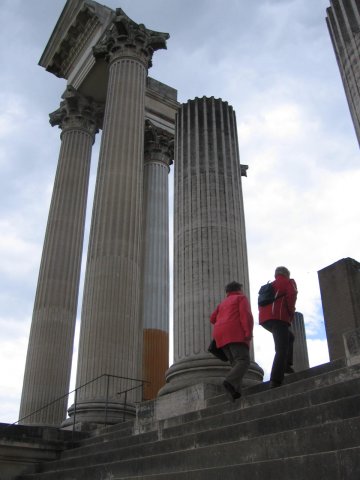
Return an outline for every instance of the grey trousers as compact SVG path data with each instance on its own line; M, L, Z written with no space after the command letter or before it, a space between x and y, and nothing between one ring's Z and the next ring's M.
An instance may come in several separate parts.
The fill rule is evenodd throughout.
M231 384L237 392L241 392L242 379L249 367L250 363L250 358L249 349L246 344L240 343L231 343L222 347L222 348L232 367L229 372L225 378L225 380Z

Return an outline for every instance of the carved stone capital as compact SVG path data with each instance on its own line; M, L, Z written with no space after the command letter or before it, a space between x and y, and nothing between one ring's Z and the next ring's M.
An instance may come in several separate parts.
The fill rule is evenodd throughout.
M145 163L156 162L164 163L166 166L170 166L173 162L174 150L174 138L172 134L155 126L148 120L146 120L145 125L144 148L144 157Z
M104 105L99 104L88 97L82 96L73 86L68 86L62 96L63 101L60 103L60 107L49 115L51 126L59 125L63 132L71 130L82 130L88 133L92 136L94 141L95 135L99 130L101 128L104 111Z
M120 57L126 57L135 58L142 62L146 68L150 68L152 64L152 56L154 52L159 49L166 49L166 41L169 37L168 33L157 32L148 29L142 24L137 24L126 15L122 9L118 8L112 23L98 44L93 49L93 53L96 59L103 57L109 62L113 61Z

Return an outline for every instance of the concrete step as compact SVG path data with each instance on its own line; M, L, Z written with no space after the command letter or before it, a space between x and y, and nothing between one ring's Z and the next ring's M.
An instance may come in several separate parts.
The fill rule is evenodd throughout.
M267 401L259 402L259 398L242 398L240 401L230 405L226 411L215 409L206 409L200 412L200 416L196 419L192 421L180 423L174 426L168 426L163 428L162 433L163 438L180 435L185 431L188 433L201 429L214 428L228 425L234 422L256 419L278 414L284 414L293 410L302 409L316 405L324 405L331 400L343 399L354 394L354 392L360 392L360 377L344 382L326 386L308 391L304 391L291 395L284 395L279 389L273 392L267 392L268 396L272 396L272 401Z
M127 420L129 421L119 423L112 425L100 428L91 432L90 436L83 441L81 445L89 445L106 441L105 439L112 436L117 437L120 435L125 437L126 436L130 436L133 434L134 426L134 420Z
M132 476L114 476L112 480L225 480L283 480L287 479L296 480L359 480L360 476L360 447L353 448L308 455L302 455L260 462L240 464L222 467L206 468L175 473L170 473L150 475Z
M304 471L316 472L314 457L322 458L328 456L340 473L340 459L344 458L351 465L360 445L360 419L358 406L360 402L360 365L345 367L343 363L337 361L335 365L327 365L309 374L297 374L297 380L289 382L277 389L269 390L267 384L245 390L242 398L233 404L221 395L209 401L207 408L159 421L149 422L144 430L134 434L134 425L132 421L99 430L92 437L82 441L80 447L63 452L60 460L41 464L41 472L21 477L28 480L97 480L121 478L184 478L185 473L190 478L205 478L202 472L206 471L209 478L238 478L247 472L255 479L271 478L264 473L263 466L268 463L269 471L290 468L289 465L303 465ZM352 477L328 477L345 480ZM304 475L303 479L309 480L309 474ZM317 475L313 477L317 480L323 478ZM256 471L263 473L257 477Z
M314 367L314 369L309 369L309 372L315 370L311 374L307 371L296 374L289 375L285 380L285 382L280 388L276 389L270 390L270 394L281 394L285 395L289 392L292 394L300 391L309 390L322 386L342 382L347 379L358 377L360 376L360 365L355 365L351 367L340 366L344 362L339 362L337 369L324 369L324 371L318 367ZM259 399L263 402L263 397L257 397L256 394L262 394L269 391L270 386L270 382L264 382L260 384L243 390L243 399L249 400L250 402ZM227 396L223 394L207 400L207 407L220 405L227 401ZM266 395L267 400L271 401L271 396ZM290 380L296 375L297 380Z
M118 447L118 442L111 442L111 445L106 446L106 450L101 452L95 450L74 458L63 459L44 466L42 471L50 471L56 469L64 469L78 466L105 463L112 456L120 458L124 460L138 458L149 455L156 455L194 448L194 445L201 446L206 446L248 439L263 435L311 426L337 420L353 418L357 415L360 395L356 395L345 399L339 400L316 406L276 415L272 415L259 419L237 423L233 423L227 426L209 428L195 433L184 433L180 436L161 440L152 443Z
M82 444L81 446L75 449L64 451L61 457L64 461L71 458L100 453L98 451L118 449L126 447L133 447L140 444L145 444L155 442L159 439L157 431L153 430L153 431L138 435L121 436L113 434L109 437L104 435L100 441L94 444L87 445Z
M161 439L168 439L205 431L211 431L217 428L230 427L246 422L264 419L268 422L272 418L278 415L285 418L282 423L289 421L289 428L295 428L291 422L291 414L293 410L300 413L300 420L306 408L310 408L309 413L305 417L308 426L318 421L318 409L323 422L338 418L346 418L356 415L356 396L352 398L354 391L360 391L360 377L340 384L336 384L293 396L273 400L273 402L246 407L239 402L229 411L218 413L212 416L204 415L204 417L191 422L184 422L172 427L164 428L160 430L138 435L133 435L129 437L118 436L115 432L100 438L98 443L90 445L87 443L79 448L63 452L62 461L78 456L91 455L99 453L100 449L112 450L126 447L133 448L137 445L141 445ZM336 409L340 409L341 417L337 417L338 413ZM285 414L290 412L290 416ZM328 402L331 397L332 401Z
M98 480L104 478L124 478L133 476L167 474L197 470L231 467L257 462L282 461L290 457L298 457L347 449L358 449L360 442L360 418L356 417L297 429L268 434L263 434L259 431L260 436L204 446L200 444L198 436L194 435L192 445L187 444L187 449L183 450L182 437L178 439L177 451L153 454L151 448L144 452L145 456L135 459L124 459L113 452L108 452L108 458L102 457L103 464L90 465L86 464L75 468L69 468L62 471L57 470L25 476L26 479L51 480Z
M241 407L242 409L257 405L264 405L275 400L285 399L297 394L301 395L323 387L338 385L338 389L343 390L345 381L360 378L360 364L349 368L341 368L334 371L329 371L321 375L312 376L309 378L305 378L295 383L286 384L277 389L269 390L269 383L263 384L262 389L254 392L252 388L244 390L242 398L235 403L231 403L226 395L222 395L215 397L216 402L206 402L210 405L207 408L172 417L155 423L149 423L142 426L140 431L145 432L155 428L165 429L173 426L180 425L202 419L206 417L211 417L235 410ZM330 395L330 392L325 392L325 396ZM285 404L281 407L285 408Z
M290 385L290 384L315 377L323 376L325 374L331 374L333 372L340 370L346 370L346 364L345 359L338 359L338 360L313 367L309 369L305 370L289 375L285 375L284 385ZM269 390L269 381L268 381L244 389L242 394L248 396L257 393ZM208 406L214 405L219 403L223 403L226 397L225 395L219 395L221 396L216 396L207 400Z

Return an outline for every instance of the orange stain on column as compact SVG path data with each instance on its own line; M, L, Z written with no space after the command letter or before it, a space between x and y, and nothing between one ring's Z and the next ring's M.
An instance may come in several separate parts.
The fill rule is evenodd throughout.
M144 385L144 400L149 400L155 398L159 390L165 383L165 373L169 366L169 336L168 332L157 329L144 329L143 334L143 379L151 383Z

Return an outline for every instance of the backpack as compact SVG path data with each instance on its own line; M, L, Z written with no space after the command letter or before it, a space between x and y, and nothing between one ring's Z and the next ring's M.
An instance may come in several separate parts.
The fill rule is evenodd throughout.
M258 306L264 306L273 303L276 298L276 293L271 282L269 280L269 282L261 287L258 293Z

